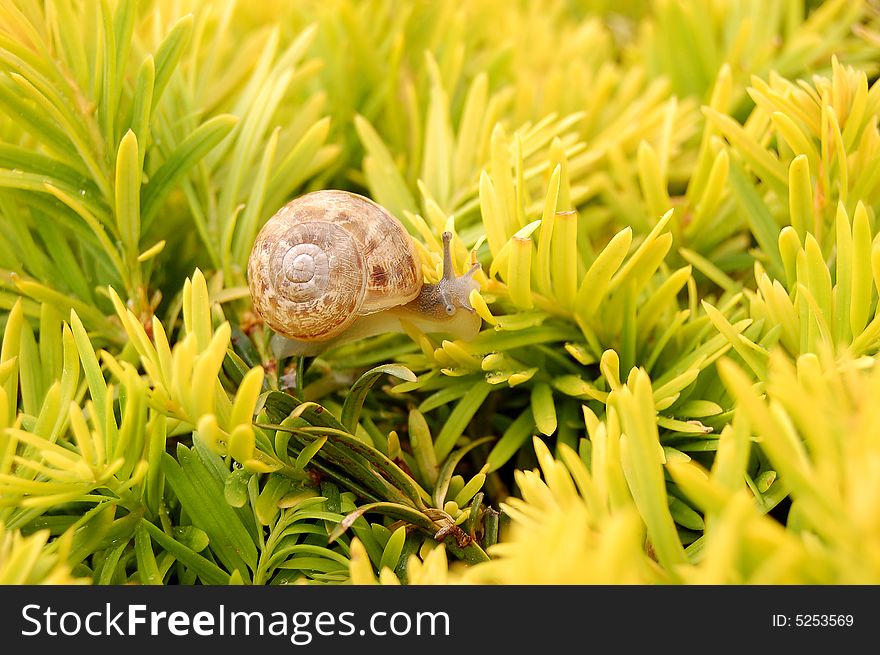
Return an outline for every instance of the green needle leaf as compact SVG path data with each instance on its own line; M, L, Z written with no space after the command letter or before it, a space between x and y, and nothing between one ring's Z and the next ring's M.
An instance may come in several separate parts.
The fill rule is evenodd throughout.
M256 567L257 551L254 543L233 509L225 501L222 486L193 452L179 444L177 451L178 462L166 453L162 460L162 468L168 482L195 526L205 531L211 542L211 549L230 571L238 570L245 578L249 577L248 570Z
M492 389L492 385L481 380L475 383L471 389L456 405L437 437L434 445L437 461L444 461L454 447L464 430Z
M185 139L178 146L151 177L150 181L144 188L141 219L145 230L149 227L160 207L162 202L184 175L228 135L238 122L238 116L223 114L214 117L202 124Z
M409 382L414 382L418 379L415 374L404 366L390 364L376 367L362 374L351 388L344 401L340 417L341 423L348 432L354 433L365 399L370 390L383 374L387 374Z
M140 161L137 138L130 129L121 140L117 156L116 167L115 197L117 226L124 247L129 256L130 260L136 259L139 252L140 230L140 194L141 176Z

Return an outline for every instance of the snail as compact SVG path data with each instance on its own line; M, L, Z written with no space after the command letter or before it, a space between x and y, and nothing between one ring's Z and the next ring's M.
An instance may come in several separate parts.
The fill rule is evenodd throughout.
M472 278L480 266L477 262L464 275L456 276L452 266L451 233L443 233L443 275L436 285L424 282L417 252L404 226L383 207L361 195L339 190L325 190L309 193L289 202L267 221L257 236L248 261L248 282L255 312L275 333L270 344L276 356L314 356L338 344L381 333L403 331L402 319L427 333L445 333L455 338L470 339L478 333L482 322L469 302L469 294L480 285Z

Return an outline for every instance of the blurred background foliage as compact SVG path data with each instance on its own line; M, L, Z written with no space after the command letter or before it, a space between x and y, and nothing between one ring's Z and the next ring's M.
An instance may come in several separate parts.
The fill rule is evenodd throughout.
M880 581L880 495L876 490L880 445L873 405L880 340L880 174L879 7L863 0L474 1L469 3L335 0L296 2L0 0L0 580L12 582L191 583L875 583ZM442 231L453 230L456 266L479 260L481 334L468 343L410 330L340 346L314 359L298 381L295 361L272 357L267 330L251 312L244 268L257 230L286 200L319 187L364 192L393 212L413 235L427 278L439 275Z

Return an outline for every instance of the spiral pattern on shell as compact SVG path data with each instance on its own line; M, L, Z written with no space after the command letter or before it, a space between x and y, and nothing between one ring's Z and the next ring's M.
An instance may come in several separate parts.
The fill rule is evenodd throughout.
M280 209L265 225L257 237L248 264L248 280L255 311L273 331L291 339L306 341L328 340L345 331L359 316L407 302L418 295L422 281L414 249L402 225L380 206L361 196L341 191L318 191L295 199Z
M290 338L309 340L332 337L345 329L357 316L356 310L362 301L365 292L364 259L353 236L340 226L321 221L289 225L279 222L260 235L250 262L260 262L260 266L249 266L249 278L255 310L274 331Z

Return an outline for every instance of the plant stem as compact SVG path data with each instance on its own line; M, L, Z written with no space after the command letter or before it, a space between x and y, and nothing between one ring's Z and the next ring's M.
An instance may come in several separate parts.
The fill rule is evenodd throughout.
M303 391L304 385L303 380L305 372L305 356L296 356L295 396L301 401L303 400Z

